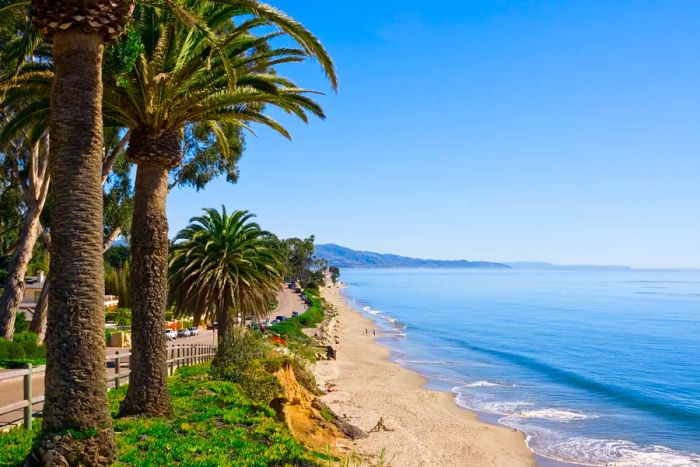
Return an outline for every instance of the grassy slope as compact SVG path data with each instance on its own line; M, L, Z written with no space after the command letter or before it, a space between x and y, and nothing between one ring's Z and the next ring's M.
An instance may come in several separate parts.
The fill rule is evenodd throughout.
M177 375L168 381L175 414L171 419L156 418L114 419L114 428L117 433L118 455L117 466L171 465L222 466L317 465L325 457L312 452L294 440L285 426L277 421L275 414L270 408L257 405L246 398L234 383L213 381L208 374L208 364L181 368ZM0 465L15 465L21 462L30 450L33 436L39 431L30 432L20 429L16 429L0 434ZM114 415L125 393L125 388L109 392L111 410Z

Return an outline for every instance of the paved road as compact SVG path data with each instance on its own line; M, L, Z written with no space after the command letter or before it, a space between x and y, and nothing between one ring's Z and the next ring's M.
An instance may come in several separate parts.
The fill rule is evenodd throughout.
M295 293L290 288L285 287L278 293L277 297L278 305L268 316L269 319L273 319L279 315L291 317L293 311L303 312L308 308L299 294Z
M290 317L293 311L303 312L307 308L300 295L285 287L277 295L278 305L269 315L269 319L273 319L279 315ZM0 381L0 407L6 406L19 401L23 399L23 376ZM199 335L185 338L181 338L168 342L168 347L185 344L198 344L215 345L215 335L213 330L201 331ZM34 398L44 393L44 373L33 375L32 384ZM0 429L7 424L22 419L24 413L21 410L0 416ZM108 357L113 356L118 352L125 353L131 349L108 347L105 352ZM128 359L123 360L121 366L128 369ZM33 409L40 410L42 404L36 404ZM107 371L110 375L114 370L108 367Z

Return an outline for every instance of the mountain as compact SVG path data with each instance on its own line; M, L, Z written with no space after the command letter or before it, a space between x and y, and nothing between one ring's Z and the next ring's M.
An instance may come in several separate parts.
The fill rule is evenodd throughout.
M315 245L315 255L319 258L326 259L329 264L342 268L360 267L365 268L415 268L419 267L432 268L477 268L506 269L511 268L505 264L480 261L454 260L438 260L413 258L390 254L386 254L364 251L359 251L333 244Z

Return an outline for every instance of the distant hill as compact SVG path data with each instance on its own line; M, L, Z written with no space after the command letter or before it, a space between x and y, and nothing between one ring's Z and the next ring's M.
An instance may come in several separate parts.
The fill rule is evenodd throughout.
M315 245L315 255L319 258L326 259L329 264L342 268L351 268L355 267L368 268L415 268L419 267L432 268L475 268L508 269L508 265L497 263L481 261L453 260L438 260L413 258L390 254L386 254L364 251L359 251L333 244Z

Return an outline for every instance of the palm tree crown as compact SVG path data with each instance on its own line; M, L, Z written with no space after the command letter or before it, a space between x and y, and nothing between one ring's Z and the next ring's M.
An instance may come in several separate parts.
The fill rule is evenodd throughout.
M193 218L189 226L176 235L172 251L169 276L171 298L177 309L186 314L194 314L195 319L215 319L226 322L231 313L260 317L264 315L282 280L282 261L278 252L273 249L267 240L270 234L260 229L259 225L251 220L254 216L246 211L235 211L229 216L223 206L221 213L214 209L205 209L205 215ZM219 326L225 334L225 326Z

